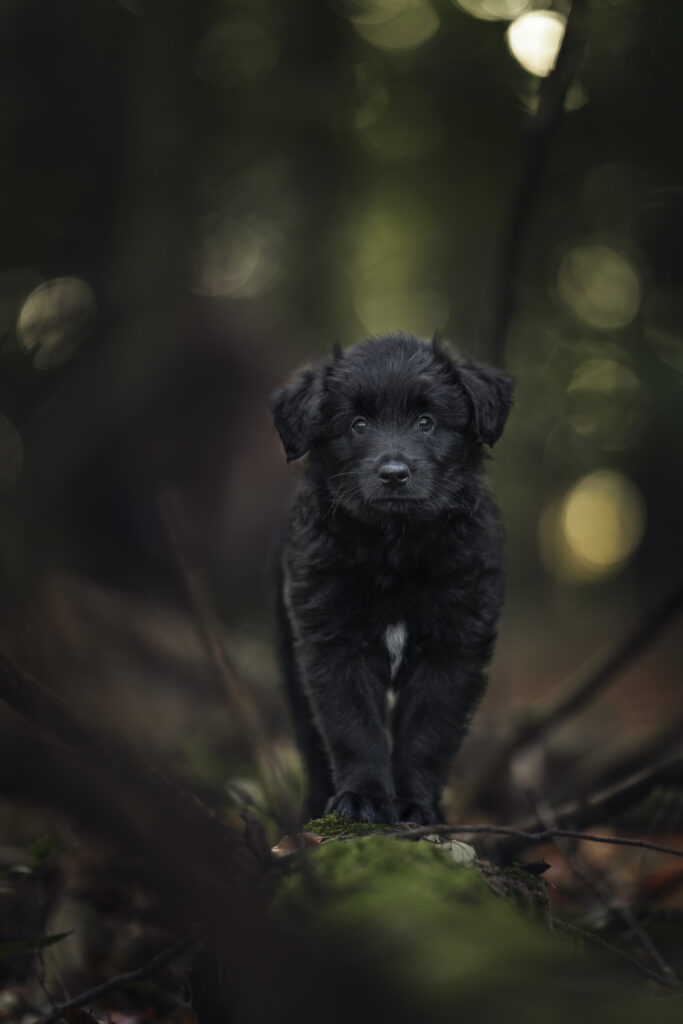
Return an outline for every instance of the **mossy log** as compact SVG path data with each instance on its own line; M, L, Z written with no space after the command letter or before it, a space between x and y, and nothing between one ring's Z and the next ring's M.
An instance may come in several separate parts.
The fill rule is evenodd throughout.
M387 994L390 1005L398 1001L424 1019L425 1012L477 1021L503 1020L510 1016L528 1021L574 1022L580 1014L583 1024L619 1019L620 1024L639 1024L645 1019L665 1024L681 1018L681 997L652 1000L644 980L631 972L626 964L606 951L579 946L553 927L545 880L517 866L503 869L473 856L467 865L453 856L452 841L398 841L388 828L354 824L333 816L308 822L305 831L324 838L314 846L311 838L300 856L286 858L272 910L278 919L300 935L315 936L322 945L343 950L344 962L365 970Z

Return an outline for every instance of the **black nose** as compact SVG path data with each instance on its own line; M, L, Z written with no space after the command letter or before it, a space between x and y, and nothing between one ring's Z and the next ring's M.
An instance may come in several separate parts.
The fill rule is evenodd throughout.
M399 487L404 485L408 480L410 476L410 471L406 463L398 460L388 460L379 466L377 471L383 485L391 487Z

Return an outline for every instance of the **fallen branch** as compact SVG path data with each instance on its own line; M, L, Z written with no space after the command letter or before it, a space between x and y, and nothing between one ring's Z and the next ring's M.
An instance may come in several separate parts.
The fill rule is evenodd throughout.
M560 695L533 710L507 739L497 753L492 763L485 771L477 789L479 797L486 801L486 795L497 790L511 758L517 751L545 737L560 724L587 705L621 672L640 656L683 607L683 584L679 584L675 591L646 617L635 631L620 642L601 651L580 668L560 689Z
M489 360L496 365L503 365L507 334L514 311L515 293L522 251L541 189L541 178L553 133L561 119L568 90L575 73L580 41L579 24L584 0L573 0L570 9L562 42L554 68L540 84L538 109L527 126L519 182L511 208L508 226L501 245L501 253L494 293L494 308L489 349Z
M40 1020L37 1024L54 1024L62 1018L63 1014L74 1008L81 1007L93 1002L110 992L130 984L148 979L161 969L183 954L189 948L203 937L199 932L195 931L149 960L147 963L138 968L125 972L89 989L77 996L61 1004L55 1006L49 1015Z

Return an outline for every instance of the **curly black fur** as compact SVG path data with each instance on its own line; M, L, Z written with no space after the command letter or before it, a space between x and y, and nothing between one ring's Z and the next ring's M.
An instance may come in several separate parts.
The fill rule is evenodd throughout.
M282 560L282 597L279 610L281 659L294 715L297 738L310 779L309 813L332 812L361 821L432 823L440 819L439 800L454 758L485 687L485 669L491 656L504 587L502 528L482 470L485 447L499 439L512 402L512 383L504 373L459 359L439 342L427 344L406 333L369 339L298 374L271 397L271 408L288 460L309 456L291 515ZM397 693L391 720L392 744L387 736L387 691Z

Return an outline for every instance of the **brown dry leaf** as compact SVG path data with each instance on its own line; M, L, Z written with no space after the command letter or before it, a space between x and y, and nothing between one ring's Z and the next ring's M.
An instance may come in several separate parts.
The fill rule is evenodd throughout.
M79 1007L73 1007L62 1012L62 1017L70 1024L93 1024L94 1021L102 1020L103 1018L94 1015Z
M197 1019L193 1010L187 1006L180 1006L170 1011L165 1015L159 1019L159 1024L197 1024Z
M125 1013L118 1011L105 1010L95 1018L88 1016L91 1023L93 1019L108 1024L143 1024L145 1019L144 1014L139 1012L131 1013ZM75 1024L85 1024L85 1022L80 1020Z
M657 868L643 873L639 881L639 895L651 901L656 901L659 905L672 909L683 910L683 870L678 864L668 865L660 862Z
M153 1022L157 1024L197 1024L197 1019L193 1010L188 1006L181 1005L161 1012L157 1007L149 1006L134 1012L110 1011L105 1011L103 1020L108 1024L149 1024ZM93 1024L93 1019L89 1017L89 1024Z
M299 852L305 847L316 847L323 841L324 837L318 834L310 832L303 832L292 835L285 835L271 851L276 857L285 857L293 855Z

